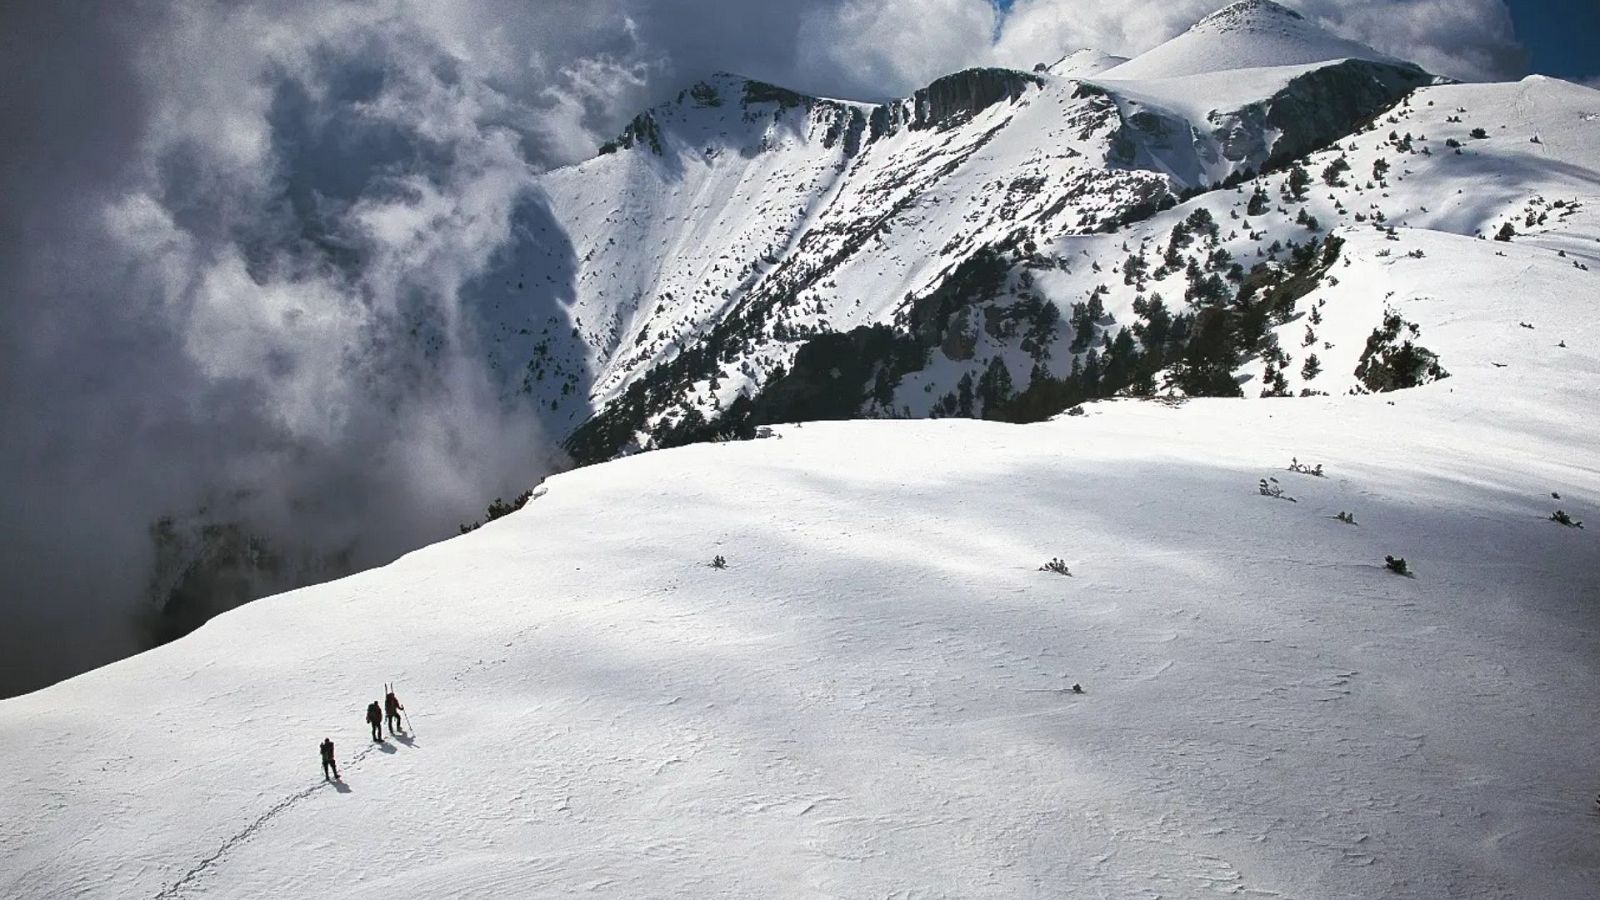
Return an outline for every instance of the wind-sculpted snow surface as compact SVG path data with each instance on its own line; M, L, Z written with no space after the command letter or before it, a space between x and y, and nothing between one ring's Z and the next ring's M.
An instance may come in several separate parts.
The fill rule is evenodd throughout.
M1407 280L1408 258L1378 257L1384 238L1353 241L1349 279L1394 284L1391 303L1450 364L1452 378L1398 394L1259 401L1113 402L1030 427L965 421L820 423L780 427L768 439L652 453L556 476L523 511L374 572L250 604L165 647L0 705L0 896L984 896L1583 897L1600 876L1600 820L1594 812L1600 635L1600 550L1589 531L1549 521L1553 509L1600 521L1599 429L1590 406L1600 383L1600 332L1556 253L1513 242L1484 257L1474 237L1438 235L1419 245L1439 265L1468 267L1483 291L1444 299ZM360 710L393 680L419 732L408 741L369 746ZM315 746L326 735L337 742L348 793L321 787ZM1294 504L1260 496L1256 483L1270 478ZM1387 555L1406 558L1410 579L1385 570ZM1038 570L1058 558L1072 577Z

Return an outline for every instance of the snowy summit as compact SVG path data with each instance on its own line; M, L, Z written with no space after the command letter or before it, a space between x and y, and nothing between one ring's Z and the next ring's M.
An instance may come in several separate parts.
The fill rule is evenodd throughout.
M1347 59L1355 59L1393 63L1394 59L1361 44L1338 36L1307 20L1304 16L1271 0L1240 0L1201 20L1183 34L1104 73L1109 78L1138 79L1174 78L1221 71L1308 64Z

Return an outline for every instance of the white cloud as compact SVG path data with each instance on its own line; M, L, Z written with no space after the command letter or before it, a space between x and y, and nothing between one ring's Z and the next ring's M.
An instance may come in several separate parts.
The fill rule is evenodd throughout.
M1515 37L1510 13L1502 0L1402 0L1398 2L1375 2L1371 0L1292 0L1288 4L1332 26L1336 30L1391 55L1415 62L1436 73L1464 80L1511 80L1527 74L1527 53Z
M848 72L852 81L881 97L901 95L942 75L989 60L988 43L997 26L997 12L989 0L850 0L838 6L819 6L806 14L798 34L798 64L801 69Z

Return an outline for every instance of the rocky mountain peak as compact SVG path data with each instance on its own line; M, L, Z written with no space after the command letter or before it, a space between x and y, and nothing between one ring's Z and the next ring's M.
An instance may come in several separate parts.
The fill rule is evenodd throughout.
M1201 19L1189 30L1220 32L1228 31L1277 29L1296 23L1307 23L1303 15L1272 0L1239 0Z

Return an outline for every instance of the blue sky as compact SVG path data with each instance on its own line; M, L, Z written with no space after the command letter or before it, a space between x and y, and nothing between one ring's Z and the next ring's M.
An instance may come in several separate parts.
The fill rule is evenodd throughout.
M1570 79L1592 79L1600 77L1600 0L1508 0L1517 35L1530 52L1532 71ZM1008 6L1011 0L1002 0Z

